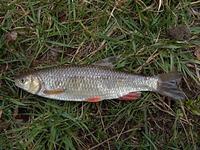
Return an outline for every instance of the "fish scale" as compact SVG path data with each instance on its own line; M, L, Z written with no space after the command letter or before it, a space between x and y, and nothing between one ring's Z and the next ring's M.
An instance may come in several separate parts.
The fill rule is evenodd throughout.
M65 90L65 93L57 95L50 95L50 98L62 100L74 100L81 101L90 97L95 96L99 96L103 99L114 99L129 93L129 92L140 91L146 91L150 89L145 87L146 83L143 81L149 81L143 79L146 77L143 77L127 73L117 71L113 71L106 67L86 66L81 67L77 67L53 68L50 70L44 70L36 72L36 75L39 76L41 81L43 81L44 86L41 91L37 94L45 97L46 96L42 91L46 89L51 90L61 88ZM145 88L142 89L143 85Z

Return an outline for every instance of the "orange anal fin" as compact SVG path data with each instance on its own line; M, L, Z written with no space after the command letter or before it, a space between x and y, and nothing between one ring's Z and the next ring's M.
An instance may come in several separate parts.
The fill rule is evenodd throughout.
M65 90L63 89L55 89L51 90L44 90L43 93L49 95L54 95L64 93Z
M130 101L138 99L141 97L141 92L131 92L121 97L118 98L121 100Z
M95 97L87 98L86 100L87 102L96 103L100 101L101 101L101 97L99 96L93 96Z

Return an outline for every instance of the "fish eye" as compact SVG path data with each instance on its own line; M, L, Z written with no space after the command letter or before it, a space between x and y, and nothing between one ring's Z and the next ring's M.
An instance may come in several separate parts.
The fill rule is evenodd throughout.
M25 79L21 79L20 82L23 84L25 84L26 80Z

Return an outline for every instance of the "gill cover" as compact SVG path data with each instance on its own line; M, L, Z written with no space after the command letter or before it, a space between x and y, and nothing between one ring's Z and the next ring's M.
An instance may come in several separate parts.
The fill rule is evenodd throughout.
M35 76L31 75L26 75L28 76L19 77L15 78L15 85L23 89L24 90L29 92L33 94L37 94L40 90L41 88L41 84L39 79Z

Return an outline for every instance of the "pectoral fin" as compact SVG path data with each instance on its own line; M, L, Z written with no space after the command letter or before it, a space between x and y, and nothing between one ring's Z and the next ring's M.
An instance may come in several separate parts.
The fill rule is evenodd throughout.
M53 89L49 90L44 90L43 93L49 95L54 95L64 93L66 91L63 89Z
M95 96L93 97L87 98L86 100L87 102L96 103L100 101L101 101L101 97L99 96Z

